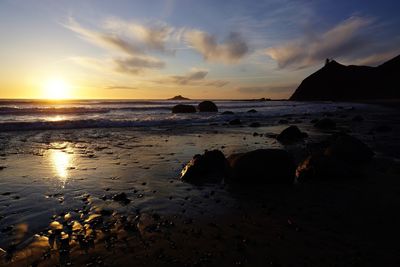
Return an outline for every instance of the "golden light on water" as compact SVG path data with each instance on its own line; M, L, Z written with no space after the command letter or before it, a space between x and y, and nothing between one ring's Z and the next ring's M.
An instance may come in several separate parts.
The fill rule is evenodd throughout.
M65 183L66 181L69 177L69 171L72 161L72 159L73 155L72 155L60 150L50 150L50 159L53 170L55 174L59 179L60 180Z
M64 99L71 98L71 88L69 84L65 81L62 79L58 78L54 78L45 82L44 86L43 87L44 90L43 95L45 99L59 100Z

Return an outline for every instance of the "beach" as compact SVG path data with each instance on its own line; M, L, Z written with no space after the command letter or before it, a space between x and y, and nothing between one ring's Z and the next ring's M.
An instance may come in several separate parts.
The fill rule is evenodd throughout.
M397 211L400 204L400 136L400 120L398 109L370 104L323 102L258 101L215 101L219 108L219 113L171 114L171 107L180 102L168 101L149 101L120 103L116 101L51 106L47 103L3 103L0 138L0 266L221 266L395 266L400 264L398 245L400 216ZM293 156L297 165L308 156L310 148L337 132L345 132L361 140L375 152L372 162L362 169L363 179L318 181L309 183L296 182L291 186L247 184L236 188L226 183L196 185L180 180L181 170L194 156L208 150L219 149L225 156L262 148L284 149ZM278 141L275 136L290 125L295 125L309 135L304 140L287 145ZM314 127L313 119L329 118L337 123L336 129L321 130ZM229 124L234 119L239 119L241 123L237 125ZM235 114L222 114L229 110Z

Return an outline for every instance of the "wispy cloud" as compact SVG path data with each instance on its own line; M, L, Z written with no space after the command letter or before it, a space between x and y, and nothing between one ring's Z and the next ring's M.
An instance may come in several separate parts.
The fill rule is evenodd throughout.
M206 77L208 74L208 70L202 69L192 68L189 72L183 75L174 75L163 78L156 81L158 83L177 85L192 86L201 86L222 87L229 83L227 81L219 80L207 80Z
M217 42L217 38L215 36L205 32L197 30L190 30L185 32L184 37L188 44L201 54L205 60L213 62L221 62L229 64L236 63L247 54L249 50L248 46L246 42L239 33L231 32L225 40L224 42L220 43Z
M141 72L145 69L159 69L165 67L165 63L164 62L152 57L146 56L135 56L137 57L121 58L117 58L113 60L116 66L115 69L118 72L133 74L137 74Z
M280 68L290 67L297 68L304 68L322 62L325 58L332 57L339 57L348 55L355 51L364 45L368 43L368 39L363 39L361 32L367 26L371 24L372 19L360 17L351 17L327 31L322 33L309 33L304 38L291 41L276 47L272 47L265 50L266 54L276 61Z

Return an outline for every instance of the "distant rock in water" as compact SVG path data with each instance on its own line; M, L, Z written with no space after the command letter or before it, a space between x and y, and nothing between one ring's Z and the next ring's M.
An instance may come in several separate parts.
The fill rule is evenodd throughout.
M194 156L192 160L184 167L181 173L181 179L188 182L196 184L209 183L216 183L221 182L224 177L229 173L229 165L224 155L221 151L217 150L210 151L206 151L203 155L198 154Z
M331 100L333 101L379 99L396 98L400 98L400 80L398 76L400 72L400 55L377 67L359 66L351 65L347 66L340 64L333 60L327 60L326 65L303 80L301 84L290 98L290 100L301 101Z
M177 104L179 105L175 105L172 109L172 113L194 113L196 112L196 108L194 106L190 105L189 105Z
M218 112L218 109L216 105L211 101L202 101L202 102L198 104L198 110L201 112Z
M234 119L230 121L229 120L229 125L240 125L241 123L240 119Z
M293 184L295 176L295 171L296 167L293 159L287 151L278 149L260 149L252 151L246 153L234 154L228 157L228 161L232 169L232 174L229 181L247 185L260 184Z
M317 121L313 126L319 129L328 130L335 129L336 127L336 122L328 118L324 118L322 119Z
M225 111L221 113L223 114L221 115L232 115L235 113L231 111Z
M188 98L186 98L180 95L176 96L172 97L174 98L167 99L170 100L191 100Z

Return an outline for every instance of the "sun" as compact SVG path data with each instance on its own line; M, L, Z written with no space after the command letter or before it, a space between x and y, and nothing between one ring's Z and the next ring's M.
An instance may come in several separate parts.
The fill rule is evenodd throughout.
M44 91L43 93L43 97L47 99L58 100L70 98L71 96L70 94L71 92L69 84L62 79L58 78L54 78L47 81L46 81L43 87Z

